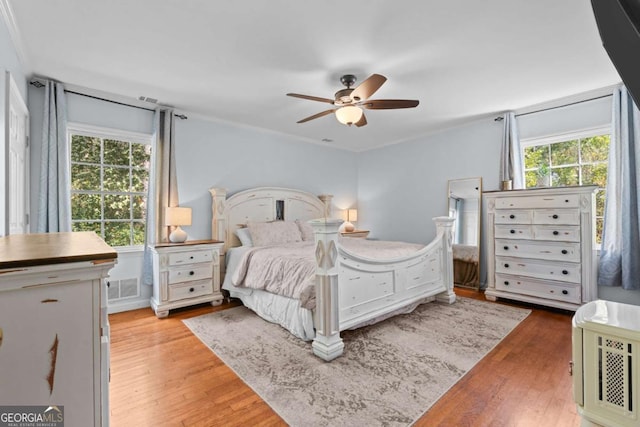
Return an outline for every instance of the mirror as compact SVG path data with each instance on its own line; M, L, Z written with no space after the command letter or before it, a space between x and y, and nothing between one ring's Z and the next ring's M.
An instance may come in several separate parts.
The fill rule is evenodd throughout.
M479 289L480 285L480 242L482 177L448 180L448 215L455 219L453 231L454 285Z

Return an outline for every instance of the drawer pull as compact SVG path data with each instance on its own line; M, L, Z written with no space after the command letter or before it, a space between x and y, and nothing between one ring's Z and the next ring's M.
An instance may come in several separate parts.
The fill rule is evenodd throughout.
M189 274L191 276L192 276L196 273L194 271L190 271Z
M566 290L562 290L562 294L564 295L568 295L569 292Z
M515 219L515 215L513 214L512 214L508 217L511 219Z
M562 274L564 275L568 275L570 273L566 270L562 270Z
M510 231L511 234L515 234L516 231L513 229L511 230Z
M190 256L190 259L194 259L194 256Z
M507 286L509 285L509 281L504 281L504 285Z
M554 219L558 219L558 215L556 214L555 214L551 217Z
M569 200L567 199L565 199L565 203L569 203Z
M195 288L191 287L189 290L189 292L194 292L195 290Z
M557 235L555 236L559 235L559 232L558 231L553 231L553 235Z
M507 250L510 248L507 246L502 247L505 249L503 250Z
M567 254L569 252L565 249L564 249L560 252L563 254Z
M509 264L504 264L505 269L506 268L509 268Z

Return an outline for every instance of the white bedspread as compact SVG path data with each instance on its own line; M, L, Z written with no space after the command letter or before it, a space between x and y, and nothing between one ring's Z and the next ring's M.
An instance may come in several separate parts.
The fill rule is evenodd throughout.
M314 254L315 243L307 241L280 245L246 248L237 266L232 273L231 282L238 289L244 288L257 289L299 300L302 307L312 310L315 306L315 276L316 264ZM424 247L423 245L410 243L386 241L375 241L351 238L345 238L340 241L340 246L350 252L366 258L378 260L393 260L408 256Z

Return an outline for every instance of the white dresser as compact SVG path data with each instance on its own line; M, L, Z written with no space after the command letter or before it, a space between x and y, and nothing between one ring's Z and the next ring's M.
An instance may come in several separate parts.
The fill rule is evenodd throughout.
M494 301L499 297L566 309L575 310L583 303L597 299L595 228L595 198L596 186L582 186L491 192L483 193L487 203L487 249L488 281L485 293L486 298Z
M220 251L225 243L214 240L195 240L182 243L168 243L158 244L152 249L154 270L153 293L150 303L158 318L168 317L169 310L192 305L208 302L215 306L222 303L223 297L220 287Z
M68 426L109 426L108 390L109 370L109 329L106 304L106 287L104 280L115 263L118 254L93 232L14 235L0 238L0 397L1 411L8 411L8 405L33 405L42 408L33 410L41 415L50 407L48 415Z

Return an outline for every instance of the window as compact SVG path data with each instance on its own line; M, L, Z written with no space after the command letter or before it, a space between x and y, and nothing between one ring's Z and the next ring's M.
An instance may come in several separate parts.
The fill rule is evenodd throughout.
M146 204L151 156L151 136L79 125L68 125L71 162L71 207L73 231L94 231L110 245L116 247L144 245Z
M606 185L610 136L610 129L597 129L570 135L562 135L541 139L522 141L524 164L525 188L566 186L577 185L596 185L600 187L596 195L596 243L601 243L605 202Z

